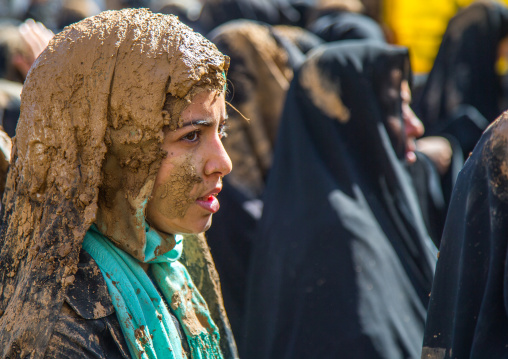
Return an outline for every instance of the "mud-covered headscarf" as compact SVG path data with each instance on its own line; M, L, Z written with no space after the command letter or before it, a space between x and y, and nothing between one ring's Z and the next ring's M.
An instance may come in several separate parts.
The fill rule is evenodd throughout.
M281 120L273 164L264 195L264 208L258 234L253 244L248 286L242 358L352 358L359 359L388 358L417 358L420 352L428 295L431 286L435 257L408 174L392 141L387 119L389 109L402 121L400 91L397 106L383 108L381 98L382 90L392 70L400 71L406 80L409 74L407 49L371 42L359 41L321 45L311 52L291 83ZM400 88L400 79L393 86Z
M215 46L182 24L173 16L155 15L146 10L124 10L117 12L106 12L73 25L56 36L34 64L25 83L22 96L21 111L3 203L0 258L0 356L42 356L63 302L66 287L72 284L84 235L98 217L98 229L119 247L141 261L145 242L144 216L138 216L151 193L154 181L164 154L160 147L163 137L163 127L178 124L178 113L163 112L167 95L177 99L183 109L190 101L196 85L223 90L228 61ZM174 243L161 243L161 251L171 249ZM130 238L130 242L118 241L114 238Z

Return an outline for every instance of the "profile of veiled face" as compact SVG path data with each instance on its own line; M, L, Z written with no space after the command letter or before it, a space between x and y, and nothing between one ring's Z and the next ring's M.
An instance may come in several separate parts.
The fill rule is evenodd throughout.
M380 96L381 104L385 112L387 128L393 146L396 153L408 163L411 164L416 161L416 156L414 151L416 150L416 139L422 136L424 132L423 124L413 111L410 106L412 100L410 87L408 81L402 78L402 71L398 69L393 69L390 73L388 79L382 87Z
M179 119L179 125L175 128L165 127L162 149L167 153L161 164L155 180L151 196L146 206L146 220L153 227L161 232L174 234L183 233L199 233L208 229L211 225L212 215L219 210L219 203L216 197L222 188L222 177L228 174L232 168L231 161L222 144L226 115L224 91L212 90L204 90L194 95L191 102L181 113Z

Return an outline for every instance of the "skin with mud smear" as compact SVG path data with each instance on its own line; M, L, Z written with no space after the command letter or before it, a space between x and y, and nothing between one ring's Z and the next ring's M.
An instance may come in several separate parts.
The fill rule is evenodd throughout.
M222 177L229 173L232 167L231 160L225 151L221 141L226 118L224 91L211 90L206 87L198 87L193 95L192 100L179 116L172 115L170 125L165 127L162 148L167 154L163 160L155 181L151 197L147 204L146 211L146 216L148 223L160 231L173 234L180 233L200 233L210 228L212 215L215 211L206 209L199 205L200 201L217 202L214 198L222 187ZM175 121L178 125L172 127Z
M174 173L168 181L158 188L154 195L158 197L162 200L159 207L161 213L171 218L183 218L191 204L197 199L196 196L192 196L191 193L195 185L203 182L203 179L197 175L197 171L192 162L192 155L187 155L182 163L176 165L174 169Z

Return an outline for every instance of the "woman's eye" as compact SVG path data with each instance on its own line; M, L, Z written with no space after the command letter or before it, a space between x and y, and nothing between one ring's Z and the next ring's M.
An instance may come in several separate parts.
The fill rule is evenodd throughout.
M199 138L199 132L200 131L196 130L189 133L183 137L181 138L189 142L194 142L198 140Z
M227 137L227 132L228 126L225 124L220 124L218 128L219 137L222 139L223 138Z

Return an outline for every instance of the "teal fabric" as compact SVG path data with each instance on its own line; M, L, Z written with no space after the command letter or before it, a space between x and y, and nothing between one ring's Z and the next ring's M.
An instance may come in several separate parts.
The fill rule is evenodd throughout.
M168 358L181 359L186 358L177 329L167 308L150 278L140 265L138 260L118 248L97 230L94 224L88 231L84 238L83 247L97 263L107 284L117 316L132 357L145 359L160 358ZM175 235L176 246L170 251L158 256L154 253L161 240L159 234L147 226L145 256L150 264L150 270L155 281L183 327L191 352L192 359L223 359L219 346L219 333L211 318L205 302L194 285L185 267L177 261L182 253L183 236Z

